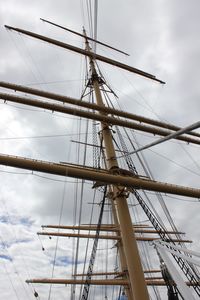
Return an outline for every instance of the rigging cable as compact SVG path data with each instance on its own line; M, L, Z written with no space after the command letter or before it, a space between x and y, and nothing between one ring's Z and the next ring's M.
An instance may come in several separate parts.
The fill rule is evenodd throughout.
M97 39L97 27L98 11L98 0L94 0L94 37L93 37L96 41ZM94 41L94 53L96 53L96 44Z
M14 293L17 299L20 300L19 296L18 295L17 290L14 285L13 281L7 269L5 262L3 260L3 265L6 273L9 280Z
M94 205L96 197L96 190L94 190L92 204L91 212L90 214L90 218L89 225L93 224L92 223L93 216L94 210ZM88 237L87 241L85 253L85 256L83 266L83 275L85 272L86 264L88 252L89 246L89 239ZM82 287L80 290L79 299L81 299L82 289ZM90 233L90 229L88 233L89 235Z
M79 208L78 225L80 226L82 218L82 211L84 191L84 184L85 180L83 180L81 181L80 200ZM77 268L78 264L79 246L80 240L79 242L79 238L77 238L76 249L74 253L74 267L73 274L75 275L74 278L75 280L76 278ZM86 164L86 156L87 144L88 136L86 133L85 140L85 146L83 156L83 164L81 165L85 166ZM75 295L76 285L74 285L72 289L72 295L71 293L72 300ZM80 159L80 143L78 145L79 152L78 150L78 163ZM77 200L78 192L77 194L78 185L77 183L75 201L77 204ZM86 127L86 132L88 132L89 124L89 120L87 120ZM80 121L79 126L79 132L80 132L82 125ZM78 231L78 235L80 232L80 228ZM79 136L79 140L80 142L80 137ZM90 95L91 97L91 94Z
M8 35L12 41L12 42L17 50L21 57L23 62L24 62L26 67L28 68L26 69L30 69L31 72L36 81L37 81L37 77L32 68L31 64L30 63L29 68L27 63L27 61L25 64L25 57L27 60L27 58L24 54L23 56L21 50L20 50L18 45L15 41L13 36L14 36L12 32L13 31L7 30L8 31ZM19 35L20 37L20 34Z
M10 254L8 249L8 245L4 241L2 237L3 236L0 236L0 240L4 250L7 251L9 260L11 263L13 267L14 271L18 278L20 283L21 283L21 287L22 286L25 293L28 297L29 297L28 293L24 285L24 282L21 277L20 273L19 273L13 260L11 255ZM10 273L5 272L8 274ZM11 278L10 275L9 278ZM12 282L12 279L11 280ZM13 284L12 285L13 287Z
M98 243L100 231L101 226L102 222L103 214L104 210L104 206L107 192L107 186L105 186L103 196L100 213L98 222L94 241L90 259L88 269L84 287L82 295L81 300L86 300L88 299L89 291L90 287L91 275L93 271L94 261L95 263L96 254Z
M60 227L61 223L61 222L63 214L64 203L65 199L65 195L67 183L67 177L66 180L64 182L62 197L61 205L60 210L58 224ZM56 241L54 256L52 266L52 272L51 276L53 279L55 267L57 254L58 246L59 236L57 236ZM48 300L52 299L51 298L52 284L50 284L49 289ZM71 146L69 149L68 155L68 157L71 151ZM58 231L59 233L59 228Z
M189 152L189 151L186 150L184 146L180 143L180 145L181 147L191 160L199 171L200 171L200 166L197 162Z
M30 271L26 260L25 259L24 254L22 252L21 246L18 251L21 255L22 261L25 267L26 272L28 276L26 277L31 278L30 273ZM6 204L2 198L1 201L3 205L3 209L2 212L4 210L7 216L8 223L7 221L7 224L11 224L15 225L12 223L11 216L9 214ZM9 253L8 248L5 242L3 242L4 246L4 249L6 249L13 264L14 268L16 274L19 274L19 273L16 268L16 267L13 262L13 260L10 254ZM12 232L14 236L14 243L17 243L18 239L17 240L17 235L15 227L16 226L12 226ZM26 295L28 295L28 293L25 288L23 280L20 278L19 278L25 291ZM33 284L31 282L31 286L33 293L34 291ZM17 276L21 277L19 275Z
M86 0L87 10L88 22L90 34L90 36L93 36L93 28L92 13L91 0Z

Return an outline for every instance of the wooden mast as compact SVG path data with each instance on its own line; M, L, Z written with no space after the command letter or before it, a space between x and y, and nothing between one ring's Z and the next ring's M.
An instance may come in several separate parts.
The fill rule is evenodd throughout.
M116 212L116 216L120 230L121 234L121 239L123 247L123 252L125 257L127 268L128 274L128 278L130 286L131 292L128 296L133 298L131 300L148 300L149 297L143 271L136 240L135 234L133 230L132 222L127 202L127 195L125 186L121 186L111 185L112 197L111 201L113 202ZM109 126L110 124L106 122L101 122L102 131L102 135L105 147L106 158L106 162L108 170L117 169L119 168L117 160L113 142L112 134ZM96 98L96 102L98 106L103 107L105 106L101 94L99 81L99 77L96 71L93 57L90 56L91 80L94 90ZM84 34L86 38L86 50L90 53L90 48L87 40L86 33L84 30ZM104 116L107 114L99 112L99 114Z

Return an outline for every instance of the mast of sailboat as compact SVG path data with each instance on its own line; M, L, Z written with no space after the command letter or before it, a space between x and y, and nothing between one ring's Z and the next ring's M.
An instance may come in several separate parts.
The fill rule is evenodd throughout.
M129 300L148 300L149 298L148 293L138 249L135 234L133 230L132 222L127 202L127 190L123 185L121 186L112 185L110 189L111 200L113 204L114 213L116 209L116 215L115 219L118 223L120 229L121 237L123 248L123 254L121 253L120 257L123 258L123 264L126 264L128 274L127 275L129 281L131 293L128 294ZM106 158L106 162L108 170L114 170L119 168L114 147L112 133L110 129L110 124L107 122L101 122L102 134L103 139L105 147ZM95 67L95 57L89 56L90 67L91 71L91 83L94 89L96 100L97 105L101 107L105 106L100 89L101 79L98 74ZM86 50L89 54L91 50L87 38L86 31L84 30L85 39L86 45ZM106 113L99 113L105 117Z
M61 47L67 49L80 53L89 57L91 70L91 82L95 92L97 102L96 107L91 107L92 104L87 104L87 108L95 109L99 113L91 113L81 110L72 109L63 105L51 104L48 102L38 101L1 93L0 98L2 99L19 103L62 112L100 121L102 125L102 129L101 133L104 139L104 143L107 161L107 170L98 170L81 166L75 166L64 164L52 163L4 155L0 155L0 164L27 169L65 176L69 176L94 181L101 182L105 185L108 184L110 188L109 194L113 207L113 213L115 217L115 225L119 226L120 238L118 243L120 251L122 270L125 270L126 275L122 281L117 280L114 284L125 286L129 300L133 300L149 299L140 260L131 220L127 204L127 186L135 190L142 188L150 190L183 195L187 196L200 198L200 190L196 189L181 187L145 179L132 173L126 174L119 168L112 139L112 132L110 129L111 124L132 128L165 136L170 133L166 130L144 126L134 123L127 122L107 115L113 113L139 121L138 116L116 111L109 108L104 105L101 93L101 85L102 81L96 71L95 64L95 60L99 60L156 81L161 83L165 83L155 77L155 76L105 57L92 52L86 36L86 50L81 49L25 30L6 26L8 28ZM81 106L86 108L86 103L82 104L74 99L68 98L63 96L1 82L0 86L21 91L26 91L31 94L39 95L50 99ZM172 125L169 126L161 122L143 118L141 122L176 131L179 129ZM200 144L199 139L185 136L177 138L185 141ZM190 133L189 134L199 137L199 133ZM43 282L36 280L29 280L29 282ZM76 285L76 281L70 282ZM100 284L104 284L103 280Z

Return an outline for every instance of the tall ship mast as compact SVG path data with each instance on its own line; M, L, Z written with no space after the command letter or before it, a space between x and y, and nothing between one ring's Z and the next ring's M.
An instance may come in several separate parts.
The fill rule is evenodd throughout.
M29 155L18 155L18 148L14 155L9 152L0 155L1 172L10 172L17 175L17 180L23 176L21 187L25 192L23 197L32 198L26 191L30 178L41 179L37 196L42 202L43 189L47 189L51 200L45 199L47 210L56 210L53 218L44 217L49 222L41 224L43 230L38 230L37 234L42 250L43 259L38 257L33 271L29 266L28 259L24 253L20 253L27 273L26 288L16 267L15 255L12 255L7 242L2 238L3 252L0 257L8 262L15 269L23 291L19 293L5 263L5 271L9 279L15 298L19 299L30 292L32 298L41 299L68 298L72 300L109 299L147 300L152 299L199 299L200 294L199 275L199 252L188 247L192 241L177 227L173 217L176 212L170 211L167 201L185 201L198 204L200 196L200 189L190 181L173 182L173 175L167 181L154 175L145 155L147 149L151 151L156 145L176 144L180 148L188 144L196 148L200 145L199 120L181 127L173 123L135 113L131 105L125 105L123 111L118 94L107 79L103 71L105 64L113 73L117 70L127 73L130 81L132 76L148 82L147 84L165 86L165 81L158 76L120 61L115 55L128 56L125 50L99 40L97 34L98 2L94 1L94 13L91 4L87 11L91 19L90 29L92 36L85 28L80 32L51 20L40 18L44 25L82 39L82 46L76 46L65 40L10 25L4 25L10 35L18 33L23 40L30 38L33 43L41 43L52 51L68 51L77 58L82 57L84 61L84 82L80 97L75 97L67 93L46 89L42 86L45 82L38 83L40 88L27 84L0 80L0 96L4 106L12 106L25 110L23 114L29 113L29 118L23 122L33 122L32 114L43 112L49 118L57 118L62 126L70 128L68 134L44 135L40 134L40 138L52 138L65 137L66 145L60 143L48 144L46 151L51 154L45 158L38 155L37 150L31 149ZM18 226L24 222L27 238L20 240L14 230L16 244L23 243L27 246L32 239L31 229L38 224L30 219L21 218L14 220L7 209L7 216L2 214L2 222ZM41 117L37 121L42 133L45 128L46 121ZM112 53L112 57L98 53L98 46ZM50 157L54 146L59 158ZM162 176L162 166L155 160L156 166ZM37 263L41 259L42 263L38 270ZM28 48L30 60L34 60ZM58 71L63 72L62 63ZM197 168L198 163L191 157ZM145 140L142 144L139 135ZM33 255L29 260L35 260Z

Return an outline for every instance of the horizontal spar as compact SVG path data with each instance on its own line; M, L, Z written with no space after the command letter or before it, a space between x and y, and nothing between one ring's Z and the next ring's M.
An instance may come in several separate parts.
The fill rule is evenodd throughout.
M74 279L63 279L43 278L40 278L36 279L32 279L26 280L26 283L32 283L51 284L60 284L67 285L67 284L71 285L75 284L76 285L80 285L85 284L85 280L84 279L80 280ZM89 281L91 285L103 285L112 286L116 285L125 286L129 284L127 280L121 279L97 279L93 279ZM166 284L164 280L160 280L146 279L146 284L149 286L166 286ZM186 284L189 286L194 286L196 285L188 282ZM200 284L199 282L197 285L199 286Z
M152 228L152 226L145 224L133 224L133 227L136 228ZM101 224L101 228L116 228L116 224ZM82 226L96 226L96 224L92 223L90 224L84 224L80 225L80 226L84 225Z
M79 36L85 38L86 38L86 36L75 31L60 25L55 23L42 18L39 19L45 22L55 26L62 29ZM100 41L92 38L88 36L87 35L87 40L89 40L106 47L121 53L125 55L129 56L129 54L125 52L115 48L116 47L111 46Z
M165 84L166 83L158 79L153 75L138 69L119 62L95 53L70 45L48 37L41 35L25 30L18 28L13 27L6 25L5 24L5 28L16 31L21 33L35 38L57 46L62 48L67 49L72 51L89 57L109 64L139 75L145 77L163 84Z
M52 236L67 237L71 237L88 238L96 238L97 236L94 234L82 234L72 233L50 232L40 232L36 233L39 235ZM117 240L121 239L121 237L116 235L98 235L98 240L99 239L104 239Z
M97 181L104 182L108 184L112 184L117 185L134 188L135 189L142 189L161 192L165 193L174 194L196 198L200 198L200 189L186 187L165 183L150 180L146 180L133 176L129 176L115 175L111 174L105 170L101 171L98 169L91 170L77 165L71 166L31 159L29 159L17 156L4 155L0 154L0 164L18 168L41 172L48 173L56 175L65 176L93 181Z
M158 129L153 127L123 120L109 116L86 111L74 108L51 103L42 101L35 100L27 97L21 97L10 94L4 93L0 93L0 99L4 99L3 100L21 104L41 108L46 109L76 116L94 120L102 122L111 125L121 126L132 129L159 135L164 136L169 135L169 131L159 128ZM188 136L178 136L177 139L189 143L200 144L200 139L193 138Z
M101 107L94 103L85 102L78 99L73 98L62 95L49 92L32 88L20 85L18 85L6 82L0 82L0 87L1 87L14 90L14 91L18 91L42 97L47 98L51 100L55 100L60 102L74 105L82 107L87 108L101 112L114 115L115 116L119 116L128 119L148 124L170 130L177 131L181 129L181 127L176 126L172 124L148 118L138 115L123 111L114 109L110 107L103 106ZM196 132L189 132L186 134L192 135L200 138L200 134Z
M77 226L69 226L51 225L42 225L42 228L50 228L61 229L78 230L84 230L95 231L97 230L97 226L83 226L85 225ZM137 233L149 233L153 234L160 233L177 234L184 234L183 232L171 231L160 231L148 229L133 228L134 232ZM100 231L113 232L117 232L120 230L116 228L106 227L108 228L102 227L99 228Z
M95 272L97 273L93 272L93 273L89 275L91 276L103 276L103 275L108 276L115 275L113 276L118 276L118 277L122 276L126 274L126 272ZM155 270L144 270L144 273L161 273L161 270L157 270L153 269ZM78 277L87 276L87 273L78 273L71 276L75 277Z
M71 233L53 232L39 232L36 234L40 235L49 236L68 237L87 238L91 238L93 239L97 237L97 235L95 234L89 234ZM121 237L117 235L98 235L99 240L100 239L119 240L121 239ZM136 240L139 241L153 241L158 240L161 238L151 237L136 236ZM184 243L192 243L192 241L191 240L175 239L171 239L169 240L173 242Z
M25 281L28 283L35 283L52 284L77 284L75 285L82 284L80 285L85 284L85 279L80 280L74 279L54 279L50 278L48 279L44 279L40 278L42 279L30 279ZM93 285L128 285L128 281L127 280L115 279L104 279L106 280L98 279L100 280L96 279L94 280L90 280L90 284Z

